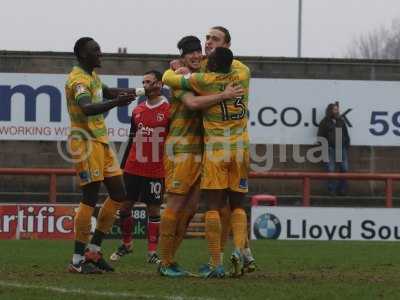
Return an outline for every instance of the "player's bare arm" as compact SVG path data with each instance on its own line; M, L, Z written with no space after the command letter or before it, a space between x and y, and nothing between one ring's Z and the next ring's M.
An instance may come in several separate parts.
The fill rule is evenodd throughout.
M92 103L90 96L82 96L79 100L79 104L84 114L88 116L100 114L105 112L117 106L122 106L130 104L134 100L136 96L134 93L129 94L127 93L120 93L115 99L109 100L104 101L99 103Z
M136 90L133 88L110 88L104 85L102 90L103 92L103 97L106 99L111 100L117 98L119 94L124 93L131 94L135 94Z
M182 100L185 105L192 110L203 110L208 108L225 100L243 96L244 90L240 85L236 85L233 83L228 84L223 92L215 94L203 96L197 96L192 93L187 93L183 96Z
M132 146L134 135L135 137L136 131L137 129L133 120L131 120L131 125L128 137L128 143L124 153L123 157L121 161L121 166L120 164L121 169L124 169L126 162L130 152L130 150Z

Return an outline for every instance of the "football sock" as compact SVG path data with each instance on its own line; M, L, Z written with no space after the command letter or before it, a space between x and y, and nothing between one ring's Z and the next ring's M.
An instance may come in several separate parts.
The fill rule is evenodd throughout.
M99 214L97 218L97 224L96 229L104 233L108 233L112 226L115 220L117 211L120 207L122 203L112 200L109 196L105 201L99 212Z
M122 203L115 201L108 197L105 201L99 212L97 219L97 224L95 233L93 236L91 243L100 246L104 237L110 230L115 220L117 211L120 207Z
M90 238L91 223L91 219L94 209L94 208L85 204L80 203L78 210L75 216L74 222L75 230L75 249L73 253L83 255L85 247L88 242Z
M159 249L161 260L163 265L167 266L172 263L172 253L174 245L177 223L177 213L170 208L166 208L163 213L161 217L160 228L160 234Z
M120 212L120 228L122 236L122 240L123 244L129 247L131 247L133 238L132 239L132 234L134 222L134 221L130 211L129 213L124 212Z
M187 231L188 226L191 219L193 218L194 214L191 212L185 211L183 211L178 214L178 218L177 229L175 238L174 242L174 246L172 254L173 256L174 257Z
M160 216L150 216L148 220L147 228L148 248L148 252L152 252L152 253L156 252L157 248L158 240L159 236Z
M231 217L231 225L233 236L233 241L235 249L240 250L244 249L246 239L247 237L247 217L245 211L241 208L237 208L232 212Z
M214 211L208 211L205 216L205 230L209 253L211 257L211 263L214 267L221 264L220 258L220 254L221 250L220 251L221 231L221 222L218 210L217 212L215 209Z
M73 264L77 265L80 261L84 259L84 254L86 246L86 244L78 241L75 241L74 248L74 253L72 259Z
M229 236L231 228L231 223L230 225L231 219L231 212L230 208L227 204L226 206L219 210L221 221L221 252L224 252L226 243L227 243Z

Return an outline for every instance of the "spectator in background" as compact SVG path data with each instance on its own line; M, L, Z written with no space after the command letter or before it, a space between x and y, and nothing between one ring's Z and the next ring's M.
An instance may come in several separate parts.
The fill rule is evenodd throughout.
M336 166L337 164L340 172L347 172L349 168L348 159L348 150L350 143L350 139L346 123L342 116L340 115L338 103L330 103L327 107L325 116L320 123L317 136L320 138L325 138L329 146L329 160L324 162L327 172L335 172ZM328 181L328 190L331 195L345 195L347 190L347 181L344 179L338 181L334 180Z

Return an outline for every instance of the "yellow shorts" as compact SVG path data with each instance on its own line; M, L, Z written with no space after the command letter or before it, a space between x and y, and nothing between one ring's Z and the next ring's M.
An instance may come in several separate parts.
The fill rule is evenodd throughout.
M80 180L80 185L83 186L90 183L104 180L104 178L122 175L122 172L119 166L118 160L109 145L93 140L86 140L78 138L70 138L69 143L71 154L77 174Z
M220 150L205 151L203 155L203 163L201 177L201 183L200 185L201 189L212 189L225 190L227 189L235 192L246 193L248 192L249 155L249 150L236 150L226 151L222 149Z
M165 185L167 193L173 193L183 195L187 194L199 178L200 177L202 158L201 154L185 153L180 153L173 156L164 155L165 179Z

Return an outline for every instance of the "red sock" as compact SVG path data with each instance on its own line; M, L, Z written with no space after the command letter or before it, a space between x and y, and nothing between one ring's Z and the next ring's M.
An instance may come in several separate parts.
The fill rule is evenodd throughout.
M126 216L121 217L120 222L120 227L122 235L122 238L123 244L128 245L130 245L132 242L132 233L134 221L132 216L130 215Z
M147 233L148 241L148 251L150 252L154 252L158 249L157 248L159 233L160 217L149 217L148 226L147 225L148 235Z

